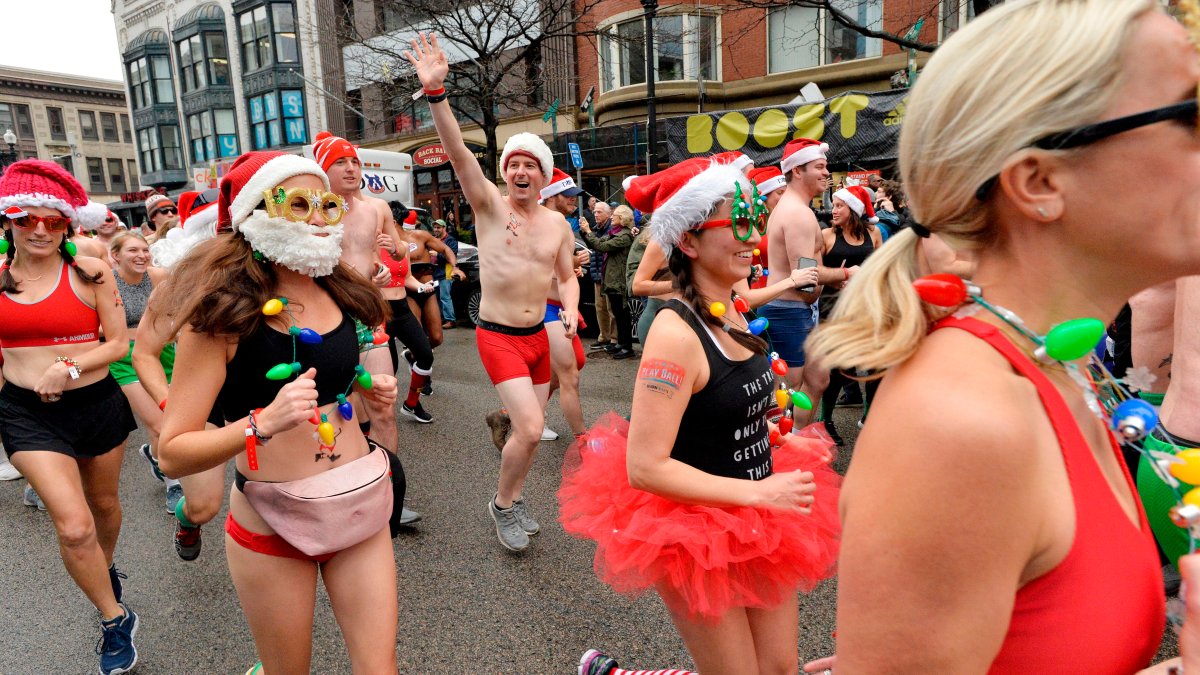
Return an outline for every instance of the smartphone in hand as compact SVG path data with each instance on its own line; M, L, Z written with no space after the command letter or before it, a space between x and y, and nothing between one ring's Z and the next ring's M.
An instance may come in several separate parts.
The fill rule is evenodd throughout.
M803 269L817 267L818 262L815 258L800 257L797 262L796 269ZM816 284L800 287L797 290L801 292L811 293L816 291Z

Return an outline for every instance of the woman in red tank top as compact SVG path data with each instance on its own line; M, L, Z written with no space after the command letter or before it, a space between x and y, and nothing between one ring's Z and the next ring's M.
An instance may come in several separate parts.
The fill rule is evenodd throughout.
M73 176L55 163L27 159L9 166L0 179L0 220L4 234L0 249L6 256L0 268L0 341L3 345L3 386L0 390L0 439L13 465L29 480L24 502L32 507L41 501L54 523L67 572L100 613L103 635L100 646L100 673L127 672L137 661L132 639L139 618L122 603L122 577L112 561L122 521L118 490L125 440L136 425L129 405L107 366L126 354L126 320L111 268L103 260L87 257L76 258L71 237L85 219L105 217L89 208L87 195ZM18 588L12 596L16 607L23 589ZM99 341L101 327L108 341Z
M1035 348L1052 327L1085 316L1110 321L1129 297L1141 289L1179 276L1200 274L1200 231L1194 226L1200 192L1200 140L1195 115L1200 62L1185 30L1150 0L1006 2L969 23L938 47L907 103L898 158L916 225L895 235L870 258L843 292L831 320L809 339L807 350L828 367L859 367L885 375L853 456L841 496L843 535L838 581L837 673L1134 673L1149 666L1162 636L1165 614L1161 568L1148 523L1109 426L1077 362L1036 357ZM950 317L916 293L920 240L932 233L976 255L977 298ZM1095 124L1153 111L1111 126ZM811 673L831 666L825 661L805 666ZM1153 182L1128 179L1152 171Z

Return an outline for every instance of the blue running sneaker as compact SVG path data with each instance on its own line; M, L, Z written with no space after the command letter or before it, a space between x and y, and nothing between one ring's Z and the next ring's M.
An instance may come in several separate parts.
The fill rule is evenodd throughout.
M123 615L110 621L104 621L101 625L103 633L95 651L100 657L99 675L118 675L131 672L137 663L137 653L133 640L138 628L138 616L130 609L122 605Z
M142 444L139 449L139 454L146 459L149 464L155 478L161 482L165 480L165 475L160 471L158 460L153 456L150 444Z

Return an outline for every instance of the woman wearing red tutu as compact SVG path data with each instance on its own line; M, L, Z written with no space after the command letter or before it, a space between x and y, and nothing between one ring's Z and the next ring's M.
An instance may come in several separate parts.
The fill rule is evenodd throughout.
M837 551L837 477L828 467L830 442L786 433L783 446L765 416L776 400L766 343L753 332L739 310L745 304L732 293L734 284L750 275L751 257L764 227L750 195L750 183L738 169L721 163L689 162L636 180L626 192L631 206L654 214L654 237L666 252L677 290L649 331L635 386L630 425L612 414L588 433L588 442L571 450L559 496L562 522L569 533L597 541L595 567L604 582L631 596L653 587L664 601L697 666L706 674L797 671L798 589L807 591L832 574ZM591 649L581 661L580 672L589 675L621 673L613 660Z

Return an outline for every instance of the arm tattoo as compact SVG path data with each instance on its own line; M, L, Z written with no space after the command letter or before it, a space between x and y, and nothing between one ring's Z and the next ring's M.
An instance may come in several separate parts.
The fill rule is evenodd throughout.
M1173 353L1166 356L1159 364L1158 368L1161 369L1168 366L1172 364L1173 360Z
M645 389L672 398L676 392L680 390L686 370L680 365L670 361L659 359L652 359L644 362L640 367L637 379Z

